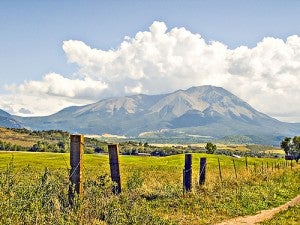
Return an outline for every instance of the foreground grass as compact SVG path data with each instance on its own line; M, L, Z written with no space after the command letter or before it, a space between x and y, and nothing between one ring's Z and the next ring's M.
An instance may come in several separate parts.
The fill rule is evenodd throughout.
M69 154L37 153L13 153L0 153L0 224L132 224L211 224L232 217L243 215L253 214L263 209L272 208L284 203L299 194L300 173L297 166L285 168L284 160L276 159L248 159L248 170L246 170L245 159L235 159L237 174L234 173L232 157L201 154L193 154L193 168L194 188L192 193L182 194L182 170L184 166L184 155L180 155L158 158L154 157L120 156L122 186L123 190L122 195L116 196L111 193L112 184L109 178L109 164L107 155L86 155L84 160L85 192L83 199L77 199L75 206L71 208L68 203ZM207 157L207 183L203 186L196 185L197 181L200 157ZM218 158L220 159L222 171L222 183L220 180L218 166ZM281 165L281 169L275 169L275 163Z

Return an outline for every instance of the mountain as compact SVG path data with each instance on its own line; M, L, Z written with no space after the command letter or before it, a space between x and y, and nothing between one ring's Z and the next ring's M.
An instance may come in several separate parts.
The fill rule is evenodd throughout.
M0 109L0 127L4 127L17 128L21 128L22 126L22 124L18 121L13 118L13 116L12 116L8 113Z
M292 136L300 133L300 124L283 123L262 113L257 111L248 104L223 88L206 85L208 86L193 87L186 90L179 90L169 94L155 95L144 95L142 94L124 97L105 99L90 105L68 107L50 116L42 117L33 117L29 118L15 117L15 119L20 121L32 129L61 129L73 132L89 134L98 134L107 133L119 135L134 136L140 136L141 138L158 137L199 137L216 139L234 135L253 136L269 139L277 143L284 136Z

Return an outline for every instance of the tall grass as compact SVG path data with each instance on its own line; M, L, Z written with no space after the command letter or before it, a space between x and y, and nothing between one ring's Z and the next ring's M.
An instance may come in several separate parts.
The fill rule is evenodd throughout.
M0 224L212 224L218 221L235 216L252 214L260 210L275 207L289 200L299 193L300 174L298 166L284 168L282 159L248 159L248 171L245 166L245 159L236 159L237 179L234 172L232 158L228 157L202 154L193 154L193 191L189 193L183 193L182 186L182 170L184 166L184 155L179 155L160 158L152 157L120 156L123 192L119 195L112 194L112 188L114 184L110 181L108 159L107 155L85 155L84 172L85 181L84 186L84 195L82 199L76 198L74 207L70 207L68 202L69 174L69 154L37 153L13 153L0 153ZM205 185L201 186L197 184L200 157L207 157L207 177ZM262 168L262 161L266 166L266 163L282 163L281 169ZM220 157L223 180L220 181L217 161ZM257 166L254 171L254 162Z

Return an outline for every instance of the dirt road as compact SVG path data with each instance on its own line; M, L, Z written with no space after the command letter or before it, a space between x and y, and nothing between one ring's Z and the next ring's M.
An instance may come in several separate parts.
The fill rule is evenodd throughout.
M289 206L293 206L299 204L300 204L300 195L299 195L293 199L285 204L275 208L268 210L264 210L257 214L252 216L237 217L220 223L214 225L253 225L259 222L266 221L264 220L271 219L276 214L280 212L281 211L288 209Z

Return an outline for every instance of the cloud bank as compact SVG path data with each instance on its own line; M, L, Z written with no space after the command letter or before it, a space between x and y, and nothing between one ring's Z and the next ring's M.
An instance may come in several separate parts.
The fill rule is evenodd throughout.
M139 32L133 37L125 37L122 43L117 48L106 51L90 47L82 41L74 40L63 41L63 49L69 62L77 65L78 69L74 75L70 76L53 73L47 74L39 81L27 81L19 85L7 85L6 89L11 91L11 95L3 96L0 101L0 105L5 109L10 105L10 111L21 115L26 108L26 112L30 111L37 115L51 114L68 105L92 103L106 97L130 95L138 93L157 94L207 84L221 86L240 97L258 110L286 121L300 121L300 105L296 103L300 101L300 56L300 37L296 35L291 36L284 40L270 37L266 37L253 48L242 46L235 49L230 49L224 44L217 41L205 41L200 34L195 34L184 28L173 28L169 30L165 23L156 21L150 26L148 31ZM43 108L51 103L51 110Z

